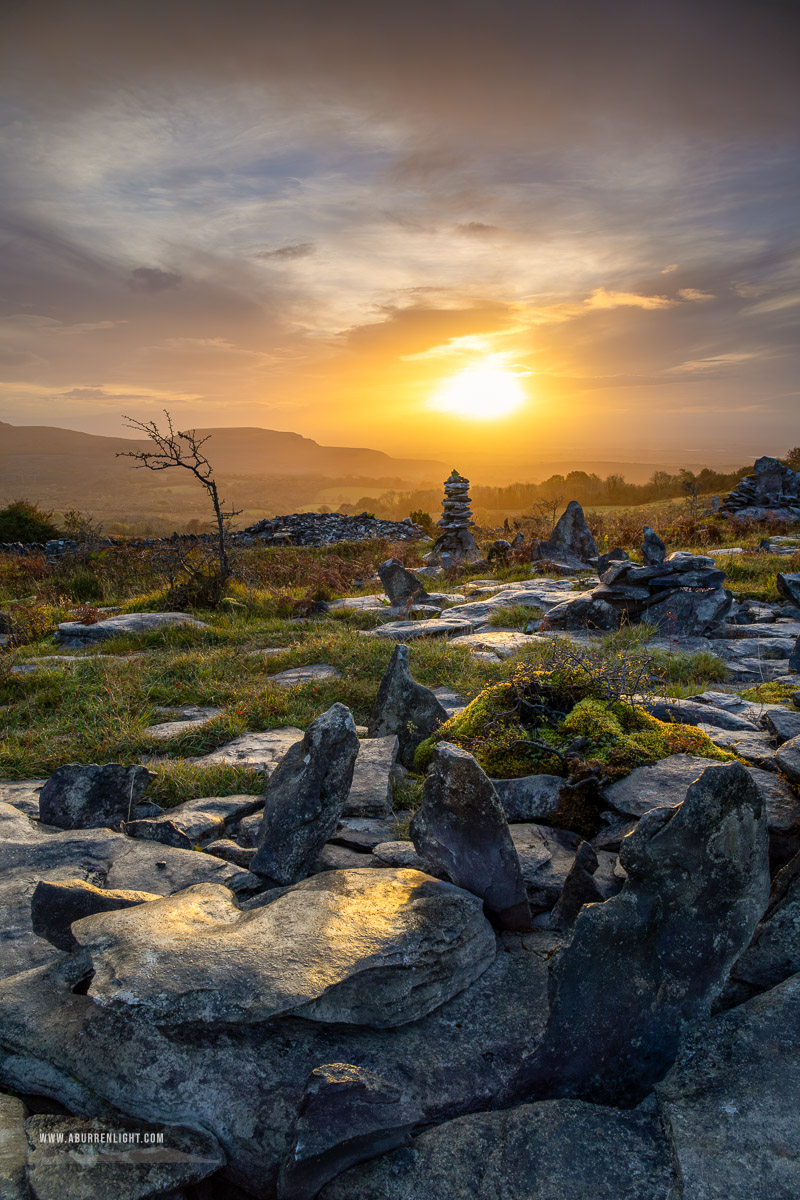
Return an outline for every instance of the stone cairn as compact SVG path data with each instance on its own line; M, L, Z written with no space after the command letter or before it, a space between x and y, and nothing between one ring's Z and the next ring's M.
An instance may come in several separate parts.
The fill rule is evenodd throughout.
M436 540L432 551L426 560L445 567L469 561L476 561L482 557L470 528L473 523L469 495L469 480L459 474L454 468L451 475L444 483L445 497L442 503L443 514L437 525L443 531Z
M666 635L703 636L724 621L732 607L732 594L723 588L725 573L716 567L711 557L677 551L667 556L665 545L651 528L645 526L641 566L624 557L610 563L600 577L600 586L552 609L547 616L547 628L613 630L626 623L648 622Z
M792 520L800 516L800 473L793 471L774 457L763 456L754 463L754 473L742 479L735 489L724 498L721 508L723 512L741 519L758 519L770 516L785 520Z

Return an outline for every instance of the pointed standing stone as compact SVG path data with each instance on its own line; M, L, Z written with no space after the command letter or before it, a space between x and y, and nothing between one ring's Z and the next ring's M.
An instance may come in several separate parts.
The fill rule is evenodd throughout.
M424 785L422 805L411 822L411 835L418 854L452 882L482 898L487 912L494 917L501 928L516 930L531 928L531 914L519 860L508 827L504 811L492 784L472 755L450 743L442 742L437 747Z
M414 764L414 754L418 746L448 719L448 713L431 690L416 682L410 675L408 646L400 643L394 650L388 667L381 681L368 725L368 738L380 738L396 734L399 741L397 762L410 769Z
M644 537L641 549L643 562L645 566L655 566L664 562L666 558L666 546L651 527L645 526L643 531Z
M744 766L733 763L710 767L689 787L683 805L649 811L621 845L620 860L629 877L621 893L604 903L586 907L577 918L571 943L563 950L551 977L551 1015L540 1046L522 1067L507 1098L570 1096L601 1104L628 1106L638 1103L671 1066L683 1031L694 1021L707 1016L735 961L746 947L767 904L769 889L767 834L763 797Z
M264 813L258 837L257 852L251 863L251 870L282 885L291 884L304 878L311 864L335 831L351 787L359 742L352 716L349 709L337 702L310 725L302 740L290 748L271 776L266 791Z

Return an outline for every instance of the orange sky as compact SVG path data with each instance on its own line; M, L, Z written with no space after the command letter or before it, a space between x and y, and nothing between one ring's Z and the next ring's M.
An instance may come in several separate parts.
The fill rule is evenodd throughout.
M294 430L324 443L367 445L401 455L530 463L549 455L659 461L712 450L738 461L797 442L797 305L797 7L782 4L618 2L586 7L581 21L544 0L390 5L360 3L212 4L24 0L3 18L4 193L0 201L0 420L120 433L122 411L147 420L166 405L182 425L251 425ZM430 406L448 379L489 363L523 392L515 413L490 419ZM488 380L485 412L497 402Z

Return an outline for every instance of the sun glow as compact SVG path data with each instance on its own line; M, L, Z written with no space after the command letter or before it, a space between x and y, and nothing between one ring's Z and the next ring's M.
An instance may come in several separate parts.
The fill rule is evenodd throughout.
M492 420L506 417L523 405L526 397L517 375L510 369L492 362L484 362L464 369L448 379L440 388L431 400L431 406L440 411L475 420Z

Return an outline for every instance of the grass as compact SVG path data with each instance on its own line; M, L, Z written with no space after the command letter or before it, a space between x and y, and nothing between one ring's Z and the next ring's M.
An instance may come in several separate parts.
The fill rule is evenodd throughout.
M41 561L0 558L0 603L24 620L26 645L0 656L0 779L44 777L65 762L148 761L156 776L149 795L166 806L199 796L261 791L263 775L240 766L202 767L192 761L244 732L294 725L302 728L337 700L349 705L357 723L365 724L394 644L362 635L378 623L371 614L342 608L311 619L297 619L309 599L380 592L372 575L382 559L395 555L418 566L419 547L378 542L351 546L257 549L240 554L241 575L221 612L194 612L206 628L171 628L141 637L119 637L74 655L72 666L12 676L11 665L62 651L52 642L52 630L73 605L66 567L51 573ZM536 641L501 664L476 660L458 640L420 639L409 646L413 676L426 686L448 685L470 700L489 684L508 678L521 660L547 665L553 646ZM672 653L647 646L654 632L642 624L599 638L593 651L605 663L633 653L648 657L659 679L659 692L685 696L727 679L726 667L714 655ZM166 583L145 554L99 554L90 566L100 583L102 602L130 612L163 609ZM775 572L800 569L800 559L762 554L735 555L724 561L732 589L739 596L776 601ZM204 727L158 743L144 733L157 720L156 707L191 704L221 707L222 715ZM443 577L432 586L443 591L463 590L473 578L490 578L498 584L530 578L530 565L524 562L494 571L474 569L459 577ZM269 678L287 668L316 662L337 666L342 677L284 689ZM522 630L541 610L516 604L494 613L490 625ZM743 693L748 699L788 702L796 689L772 682ZM419 801L420 780L412 777L396 789L396 807L413 809ZM257 654L265 646L281 650L274 657ZM134 654L139 656L115 661L100 656Z
M800 688L795 684L788 684L777 681L768 681L741 692L741 697L746 700L757 702L787 704L792 703L795 697L800 695Z
M509 628L523 632L531 621L540 619L545 615L539 607L530 607L520 604L516 604L494 611L488 619L487 624L496 627Z

